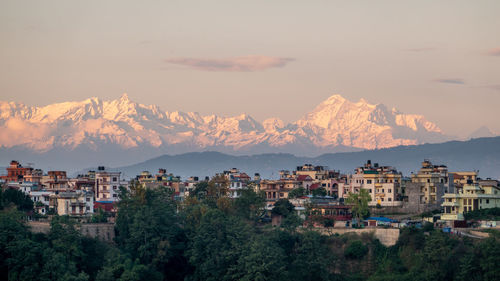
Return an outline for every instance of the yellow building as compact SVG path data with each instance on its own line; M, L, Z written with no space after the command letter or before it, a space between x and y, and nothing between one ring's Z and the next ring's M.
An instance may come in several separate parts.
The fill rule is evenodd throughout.
M469 182L464 185L462 189L457 190L456 193L448 193L443 196L444 202L442 203L443 211L441 218L443 220L464 220L464 213L481 209L500 207L500 187L497 180L480 180L479 183L473 183L471 179Z
M420 204L436 204L437 208L442 201L442 196L446 193L453 192L450 188L450 181L447 167L443 165L434 165L428 160L423 160L421 169L415 174L411 174L411 182L412 184L408 185L408 189L415 189L408 192L418 193L418 200Z
M338 196L342 198L347 198L350 193L358 193L362 189L366 189L371 197L370 206L374 206L379 205L383 207L392 207L401 206L402 204L400 192L400 185L402 178L402 174L392 167L388 166L379 166L378 163L372 164L369 159L365 165L355 170L355 174L348 176L345 183L338 183Z

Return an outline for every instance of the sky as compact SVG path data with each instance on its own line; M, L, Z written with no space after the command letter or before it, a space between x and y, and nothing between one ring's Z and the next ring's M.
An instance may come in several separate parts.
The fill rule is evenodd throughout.
M356 1L296 1L290 0L214 1L132 1L122 0L52 1L1 0L0 8L0 100L15 101L37 106L95 96L105 99L116 99L126 92L132 100L146 104L156 104L166 111L191 111L229 116L246 113L260 121L274 116L289 122L294 122L334 93L353 101L363 98L374 104L382 103L406 113L423 114L450 135L465 136L483 125L500 134L500 1L425 1L378 0Z

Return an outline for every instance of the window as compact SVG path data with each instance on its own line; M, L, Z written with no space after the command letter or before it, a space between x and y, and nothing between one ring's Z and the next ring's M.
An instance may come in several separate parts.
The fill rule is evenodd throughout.
M427 179L427 183L430 183L430 179Z
M90 198L88 196L86 199L87 202L90 202Z
M486 204L489 204L489 199L486 199Z
M393 191L390 189L388 189L388 193L391 193Z
M116 198L117 196L117 194L113 194L113 197Z
M113 186L113 189L116 190L117 188L117 186Z
M86 210L89 211L90 209L89 205L88 207L87 205Z
M372 182L372 180L367 180L367 184L371 184Z
M392 201L392 198L388 198L388 201Z
M284 197L284 193L280 193L279 195L280 197Z
M117 181L117 177L113 177L113 182L116 182Z
M369 193L372 193L372 189L368 189Z

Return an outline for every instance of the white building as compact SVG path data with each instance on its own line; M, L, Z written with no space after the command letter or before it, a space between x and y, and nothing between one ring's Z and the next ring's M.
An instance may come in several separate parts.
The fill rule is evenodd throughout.
M120 176L121 172L108 171L101 165L95 173L95 201L111 201L113 202L118 200L119 187L121 183Z

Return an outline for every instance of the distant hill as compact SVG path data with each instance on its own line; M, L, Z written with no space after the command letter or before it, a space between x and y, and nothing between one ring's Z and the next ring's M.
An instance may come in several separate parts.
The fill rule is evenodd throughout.
M395 167L406 175L418 170L423 159L430 159L433 163L447 165L451 171L468 170L479 170L481 177L500 178L500 136L490 138L480 138L467 141L453 141L437 144L428 144L409 146L400 146L392 148L354 152L326 154L316 157L298 157L291 154L280 153L276 154L263 154L248 156L236 156L215 152L199 152L174 155L165 155L132 165L117 168L128 176L133 176L144 170L156 172L158 168L165 168L169 171L184 178L190 176L211 176L218 172L236 167L252 176L258 171L265 178L277 178L281 169L292 170L297 166L307 163L327 166L331 169L349 173L369 159L384 165L390 165Z

